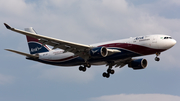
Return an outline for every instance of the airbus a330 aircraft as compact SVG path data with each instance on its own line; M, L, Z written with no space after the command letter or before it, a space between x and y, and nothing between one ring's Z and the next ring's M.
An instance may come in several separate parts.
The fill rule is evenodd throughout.
M172 37L167 35L148 35L136 37L131 37L131 38L113 41L95 44L91 45L87 45L71 42L53 38L41 35L36 34L32 27L28 28L25 28L25 31L10 27L8 24L4 23L7 29L8 29L15 32L26 35L29 48L30 54L25 53L9 49L5 50L9 51L22 55L26 56L26 59L35 61L47 64L59 66L79 66L79 70L85 72L87 68L90 68L92 64L93 65L104 65L108 66L107 72L102 73L103 77L109 78L110 74L114 74L115 72L112 67L118 67L120 68L126 65L131 68L135 70L143 69L147 67L147 60L142 58L137 59L133 59L133 57L135 57L147 55L156 54L155 60L158 61L161 59L157 56L159 56L161 52L162 52L172 47L176 44L176 40L172 39ZM47 45L53 46L53 49L50 49ZM59 50L53 50L57 48L61 49Z

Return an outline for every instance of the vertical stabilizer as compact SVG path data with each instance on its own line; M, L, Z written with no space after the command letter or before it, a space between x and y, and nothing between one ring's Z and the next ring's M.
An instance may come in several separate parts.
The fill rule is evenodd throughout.
M46 45L44 45L38 41L38 39L27 36L26 36L29 48L30 53L33 54L39 53L46 52L50 51L50 48ZM30 33L35 33L36 34L35 30L31 27L29 28L25 28L25 31L32 32Z

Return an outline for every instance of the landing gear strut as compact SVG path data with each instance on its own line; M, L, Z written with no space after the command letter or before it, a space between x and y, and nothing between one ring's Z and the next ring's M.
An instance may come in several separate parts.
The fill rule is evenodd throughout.
M114 74L116 72L112 69L112 65L111 64L107 70L107 72L105 72L101 75L104 77L109 78L110 76L110 74Z
M156 54L155 61L160 61L160 58L158 57L160 54L158 51Z

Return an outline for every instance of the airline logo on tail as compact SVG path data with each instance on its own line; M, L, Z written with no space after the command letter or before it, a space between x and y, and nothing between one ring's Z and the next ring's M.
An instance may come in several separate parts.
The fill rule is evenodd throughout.
M41 53L44 52L48 52L49 50L47 47L38 42L30 41L32 42L28 42L29 50L31 54Z
M38 50L42 49L42 47L38 47L34 48L31 48L30 51L33 52L40 51Z

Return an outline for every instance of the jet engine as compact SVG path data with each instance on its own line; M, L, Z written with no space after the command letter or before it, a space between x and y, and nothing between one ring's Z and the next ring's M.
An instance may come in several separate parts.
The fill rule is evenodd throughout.
M90 54L91 58L99 58L106 57L108 55L108 51L107 48L103 47L97 47L95 48L94 48L90 50Z
M135 59L131 61L128 65L128 67L130 67L134 69L135 70L143 69L146 68L148 63L147 64L147 60L142 58L143 59Z

